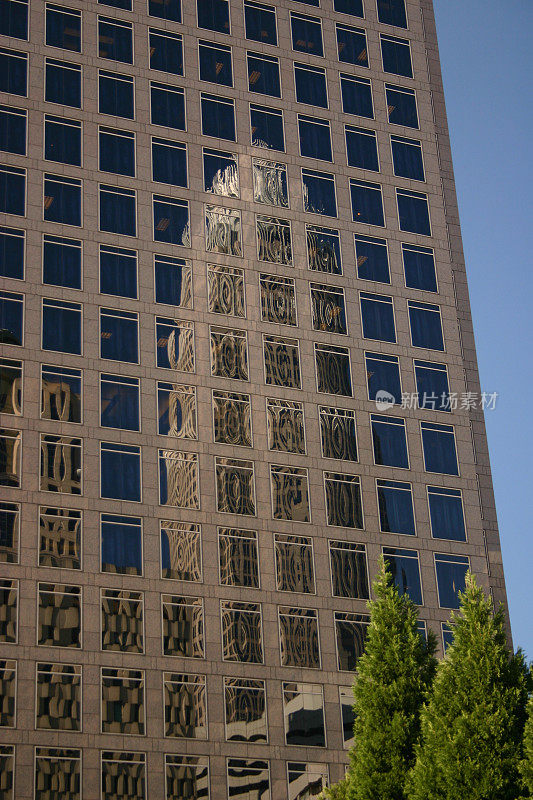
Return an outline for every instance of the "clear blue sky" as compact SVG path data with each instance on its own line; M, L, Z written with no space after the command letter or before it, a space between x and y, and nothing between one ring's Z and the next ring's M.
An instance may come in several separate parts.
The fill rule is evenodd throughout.
M482 389L500 392L496 410L485 412L514 643L524 649L529 659L533 659L533 527L532 523L533 471L533 381L532 358L533 297L532 260L533 247L532 168L533 131L532 58L533 3L529 0L434 0L455 172Z

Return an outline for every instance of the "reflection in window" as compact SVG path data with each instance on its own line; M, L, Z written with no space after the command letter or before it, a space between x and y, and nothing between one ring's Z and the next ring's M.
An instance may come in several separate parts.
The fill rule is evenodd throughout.
M262 625L260 604L231 601L221 601L222 640L223 644L223 661L254 663L263 663Z
M138 316L137 312L122 311L115 309L100 308L100 358L134 363L138 363Z
M146 789L146 776L145 763L146 757L144 753L131 752L101 751L101 766L102 800L115 800L124 795L125 789L128 793L128 800L147 800Z
M257 759L250 760L227 758L227 781L229 796L234 800L248 800L248 798L256 797L262 800L271 800L269 762Z
M142 521L140 517L123 516L108 514L101 514L100 524L101 532L101 571L117 574L142 575L143 571L142 532Z
M328 525L349 528L363 528L363 515L360 480L358 476L329 472L324 472L326 504L326 516Z
M211 374L218 377L247 381L249 379L248 366L247 341L246 331L210 326L211 359Z
M254 201L279 207L289 208L288 185L287 166L282 163L268 161L256 158L252 159L253 177L253 185Z
M323 458L332 458L340 460L357 461L358 457L356 434L355 411L333 408L319 406L319 417Z
M140 735L145 735L145 711L144 707L145 675L143 670L101 668L101 733Z
M337 209L335 183L334 174L317 172L306 169L302 169L303 197L304 212L305 211L331 217L337 217Z
M278 610L279 616L279 630L282 666L310 668L320 669L320 658L318 624L318 612L313 609L308 609L280 606Z
M229 4L228 0L197 0L197 15L198 27L226 34L230 34L230 19Z
M460 604L459 593L465 591L465 587L466 575L470 568L470 562L468 557L449 554L436 553L434 554L439 604L440 608L459 609Z
M19 588L18 581L9 579L0 580L0 607L2 611L0 618L0 643L16 643L18 634L17 626L18 608L18 596Z
M379 479L377 482L378 504L380 523L380 528L382 532L410 535L416 535L411 484L407 483L383 480Z
M35 747L35 787L41 797L57 797L57 787L61 787L61 793L70 800L81 800L81 749L67 749Z
M353 746L354 740L354 735L353 731L355 720L355 714L353 710L353 706L354 700L352 687L339 687L339 693L341 716L341 722L343 738L343 743L344 749L348 749Z
M153 194L153 235L154 241L162 242L173 245L187 247L191 246L190 234L189 201Z
M81 587L57 584L38 583L38 592L37 645L51 647L81 648Z
M272 6L250 0L245 0L244 6L245 14L245 20L246 38L266 44L277 46L276 8Z
M267 398L267 424L268 446L269 450L276 450L282 452L305 454L306 450L305 443L304 418L303 405L299 402Z
M239 197L240 193L239 184L239 177L236 154L203 148L204 187L204 191L210 193L221 196L234 197Z
M432 537L458 541L466 541L466 533L461 489L460 490L431 486L427 487Z
M385 84L387 106L389 123L396 124L417 129L419 128L419 124L415 90L407 88Z
M209 759L205 756L181 756L165 754L166 800L209 800Z
M239 394L213 390L213 412L214 438L215 442L241 446L252 447L251 411L250 396L245 394Z
M339 287L335 287L319 284L311 283L310 286L313 329L330 333L347 334L347 325L345 305L344 290Z
M326 747L326 739L323 688L320 684L283 682L282 688L283 692L283 706L286 744L307 747Z
M322 792L329 784L329 772L327 764L315 762L287 762L289 800L305 800L316 797L318 798Z
M191 373L195 371L194 330L194 322L156 317L156 355L158 367Z
M193 303L192 288L192 267L190 262L183 259L168 256L154 255L155 283L155 302L185 308L192 308Z
M19 557L20 523L20 508L19 504L4 502L0 502L0 563L18 563Z
M264 335L263 339L264 351L265 381L267 385L275 385L290 388L301 388L301 381L299 351L299 343L297 339L277 337L277 336Z
M81 494L82 478L82 439L60 436L45 435L41 434L40 483L40 490L60 493Z
M226 740L253 743L267 743L268 737L265 682L261 680L252 680L224 677L224 688Z
M118 375L100 374L100 426L105 427L136 431L140 431L140 378L128 378Z
M352 397L352 390L351 371L349 350L347 348L315 343L314 347L317 381L317 392Z
M255 531L230 528L218 528L220 583L223 585L253 588L259 588L259 562L257 536Z
M208 311L215 313L244 318L246 314L245 307L245 292L244 269L219 265L208 265L207 270L208 296Z
M283 113L281 109L268 108L250 103L251 144L254 146L285 152Z
M292 266L292 256L291 227L289 221L260 215L258 215L256 220L257 228L258 260L263 261Z
M2 699L2 704L0 708L0 728L15 728L16 701L17 667L17 662L13 660L0 660L0 695Z
M384 547L383 554L387 569L389 570L400 595L407 594L416 605L422 605L422 590L420 576L418 552L414 550Z
M339 671L355 671L357 667L357 663L364 651L364 646L370 622L370 616L363 614L354 614L342 612L335 612L334 616L338 663L338 667Z
M163 655L200 659L204 657L204 614L202 598L170 595L164 594L162 598L162 623Z
M217 508L218 512L255 516L256 512L255 501L254 467L254 462L219 457L215 457Z
M241 214L238 210L222 208L215 206L205 205L205 212L206 238L206 248L207 252L217 253L236 256L242 256Z
M342 267L339 230L308 225L307 224L306 231L308 262L309 269L311 270L333 274L342 274Z
M108 589L101 589L101 647L103 651L113 651L137 653L144 653L144 635L143 631L144 605L143 594L139 592L130 592L122 590Z
M67 569L81 569L82 563L82 511L41 506L39 510L39 556L38 560L39 566L43 566Z
M350 179L349 185L350 189L352 213L353 222L364 223L375 226L384 227L385 223L382 190L381 185L373 183Z
M281 87L279 61L277 57L267 55L258 53L247 52L248 87L248 91L267 95L278 98L281 97Z
M307 469L274 465L270 465L270 475L272 502L272 513L274 519L282 519L301 522L310 522L309 486Z
M231 47L199 39L198 46L200 80L211 82L227 86L233 86L233 77L232 66Z
M174 450L159 449L159 505L193 509L199 509L200 505L199 486L199 473L198 454L194 453L179 452Z
M364 29L351 27L346 25L337 24L336 29L338 56L340 62L347 63L363 67L369 67L366 34Z
M5 797L5 800L14 800L14 796L13 792L14 788L14 773L15 751L14 745L0 745L0 784L2 785Z
M274 541L276 576L276 583L278 591L288 591L315 594L315 587L312 538L282 534L274 534Z
M182 439L197 439L196 394L196 387L157 381L158 428L158 434Z
M200 582L202 578L201 529L198 524L177 522L169 520L160 520L161 546L161 578L195 582Z
M297 325L297 321L295 287L294 279L261 273L260 278L261 318L264 321L287 325Z
M22 432L10 429L0 428L0 486L8 486L16 488L20 488L21 482L21 458Z
M336 597L343 597L355 599L369 599L369 585L366 546L350 542L329 540L329 548L332 584L332 594Z

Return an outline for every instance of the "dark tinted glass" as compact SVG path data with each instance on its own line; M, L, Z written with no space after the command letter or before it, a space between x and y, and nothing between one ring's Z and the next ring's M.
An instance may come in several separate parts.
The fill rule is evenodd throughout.
M19 279L23 279L24 271L24 249L25 239L22 231L8 228L0 227L0 276L5 277Z
M17 109L11 109L7 106L0 106L0 150L21 155L26 155L26 138L27 116L25 112Z
M114 191L112 187L100 187L100 230L131 236L136 236L136 209L135 194L126 190L123 192Z
M377 489L378 493L378 503L380 519L380 531L409 535L415 535L415 526L411 488L410 484L379 480Z
M460 490L444 489L437 487L428 487L428 496L432 533L432 537L460 541L466 541L466 534L461 494Z
M227 0L197 0L197 7L198 27L229 34L230 30L229 5Z
M405 0L377 0L378 18L380 23L389 24L398 27L407 28L407 19L405 5Z
M361 310L363 330L363 336L367 338L391 342L395 342L396 340L393 308L393 304L386 299L382 300L378 296L365 293L361 293Z
M71 50L75 52L81 52L81 13L68 9L64 9L59 6L49 6L46 10L46 45Z
M134 501L140 501L141 497L140 464L140 456L138 448L118 445L110 445L102 444L101 455L101 494L103 498L107 498Z
M385 225L382 199L381 186L377 184L370 184L351 180L350 185L352 211L352 215L354 222L360 222L382 227Z
M45 83L45 99L46 101L77 108L81 108L81 68L71 68L74 66L55 61L49 60L46 62Z
M284 693L286 728L286 744L291 745L325 747L325 727L323 706L319 704L322 699L321 693L305 693L305 685L295 684L284 684L284 687L289 686L294 687L294 691L288 691L286 687Z
M248 54L247 57L248 75L249 91L277 97L281 97L281 88L279 66L277 59L273 59L266 57L262 57L258 55Z
M337 217L337 211L335 189L335 183L331 176L318 173L314 173L307 170L302 170L302 178L304 193L304 210L310 212L332 217Z
M387 566L393 577L394 582L400 594L408 594L412 601L417 605L422 605L422 592L420 578L418 558L406 554L411 554L416 555L414 551L408 551L391 548L384 548L384 556Z
M126 517L103 514L101 520L101 561L102 571L123 574L142 574L142 541L140 519L133 517Z
M402 250L406 287L435 292L437 291L437 285L434 255L433 251L429 249L413 246L407 246L403 245Z
M151 84L151 120L152 124L181 130L185 130L185 95L183 90L175 87L165 86L161 84Z
M415 371L416 387L418 395L418 406L421 408L427 408L431 410L451 411L449 389L448 375L445 366L426 362L415 361Z
M109 6L129 11L133 10L132 9L132 0L98 0L98 3Z
M401 139L398 137L392 137L391 140L394 170L396 176L404 177L409 179L425 181L421 143L413 140Z
M271 149L283 152L285 150L283 120L282 113L256 106L251 106L250 111L251 127L252 145Z
M0 34L9 37L27 40L28 36L28 3L15 0L0 0Z
M202 134L232 141L236 141L235 122L234 107L233 103L223 102L219 102L216 97L209 95L202 95L201 100L202 126Z
M77 226L81 226L81 185L78 183L64 181L57 177L45 176L44 187L44 220Z
M380 239L374 239L355 235L356 260L357 266L357 274L360 279L370 280L379 282L390 283L390 278L387 247L386 240Z
M108 427L136 431L140 430L139 397L139 386L137 382L117 376L101 375L100 398L101 417L100 424L104 427Z
M373 446L375 463L379 465L383 465L407 469L409 466L405 425L403 422L398 422L386 417L379 417L373 414L371 425L372 423Z
M176 75L183 75L183 48L182 37L178 35L166 34L161 31L150 30L149 37L150 68Z
M43 303L42 318L42 347L46 350L77 354L81 354L82 326L81 310L79 305L46 299Z
M459 599L459 592L463 592L465 589L466 574L469 568L468 559L464 557L447 555L435 554L435 563L439 601L439 605L443 608L447 608L458 609L460 604Z
M22 295L0 292L0 343L18 345L22 345L23 339L23 308Z
M152 158L153 180L173 185L187 187L187 153L185 147L176 143L175 144L168 140L161 140L153 138L152 143Z
M346 126L345 130L348 165L350 166L373 171L379 171L379 166L377 146L377 141L375 132Z
M148 9L149 7L149 15L160 18L180 23L182 21L181 6L181 0L149 0Z
M441 319L438 307L419 304L409 303L408 307L411 332L411 338L413 346L441 351L444 351L444 343L442 331Z
M384 71L409 78L413 77L409 42L405 40L399 40L381 36L381 44L383 67Z
M43 246L43 283L81 289L82 277L82 255L81 242L63 238L45 235Z
M300 152L302 156L328 161L333 161L331 142L330 125L314 118L300 116L298 119L298 125L300 145Z
M81 154L82 128L80 123L70 123L59 118L55 118L45 117L45 159L58 162L77 166L81 166Z
M397 191L397 196L400 228L401 230L428 236L432 235L431 234L428 199L425 195L421 195L417 193L404 191Z
M99 169L102 171L131 176L135 176L135 141L134 136L128 133L102 127L99 131Z
M189 282L184 278L184 269L187 262L181 262L179 259L163 258L156 257L155 264L155 298L157 303L162 303L172 305L182 305L185 285Z
M415 93L409 90L402 90L397 87L392 87L386 86L386 94L389 122L395 124L418 129L419 125Z
M100 354L102 358L133 363L138 363L138 323L135 315L122 312L102 312L100 326Z
M350 15L363 18L364 16L363 4L362 0L334 0L334 10L339 13L349 14Z
M349 28L345 26L337 26L337 33L338 55L339 61L364 67L369 67L366 37L364 31Z
M298 102L324 108L328 108L328 103L325 72L319 70L307 68L305 65L295 64L294 70L295 74L296 98Z
M26 178L25 170L21 169L5 167L0 167L0 212L12 214L20 216L24 216L25 212L25 200Z
M459 473L453 428L446 426L432 425L429 423L422 423L421 428L425 467L426 471L443 474L458 475Z
M135 252L112 247L100 247L100 293L135 298L137 297L137 258Z
M128 25L115 24L113 21L106 18L100 18L98 24L98 43L99 47L98 54L102 58L118 61L129 64L133 64L133 47L132 28Z
M277 45L276 21L275 10L273 7L251 2L252 3L245 2L245 18L246 38L268 44Z
M27 92L27 73L28 63L26 54L18 53L8 50L4 48L0 48L0 91L21 96L26 96Z
M199 55L200 79L222 85L233 86L231 50L228 48L220 48L213 44L205 42L199 42Z
M291 22L292 44L293 50L311 54L317 56L323 56L322 29L320 21L316 19L303 17L296 15L291 15Z
M366 367L369 399L375 401L381 395L382 399L386 394L392 397L391 402L400 405L402 396L400 378L400 373L399 364L397 359L380 354L376 354L366 353Z
M167 199L155 195L153 205L153 210L154 238L158 241L163 241L172 244L186 246L190 244L188 231L189 225L189 206L185 203L175 203L167 202Z
M351 76L341 75L341 91L343 112L347 114L351 114L372 119L374 116L372 94L370 81L357 79Z
M105 73L101 72L99 76L99 113L131 119L134 119L134 87L133 80L115 77L112 73Z

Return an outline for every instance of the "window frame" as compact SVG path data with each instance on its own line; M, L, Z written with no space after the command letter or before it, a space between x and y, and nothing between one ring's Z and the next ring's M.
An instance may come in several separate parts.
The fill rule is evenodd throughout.
M8 217L16 216L20 219L26 219L28 215L28 170L24 167L18 167L8 164L0 164L0 174L12 175L13 176L22 177L24 182L23 201L24 209L23 214L19 214L15 211L11 210L2 210L2 214ZM43 218L44 216L44 190L43 192ZM44 177L45 173L43 171L43 188L44 186Z
M113 72L112 70L106 70L99 67L97 74L97 98L96 96L98 113L106 117L110 117L114 119L121 120L127 119L133 122L136 118L136 93L135 76L122 73ZM133 102L132 107L133 117L120 117L100 111L101 87L100 81L102 77L110 79L124 83L124 84L132 87L132 98ZM82 98L82 108L83 106L83 96Z
M262 344L263 366L264 386L279 386L280 384L274 383L270 383L266 380L268 376L265 355L265 344L267 340L274 344L281 344L286 347L288 342L290 347L295 347L298 355L299 386L284 387L301 391L303 389L301 363L300 342L299 338L288 336L282 336L275 334L262 333Z
M418 183L426 183L426 171L423 144L421 140L390 133L389 136L389 141L391 153L391 161L393 168L393 173L394 177L398 177L407 181L414 181ZM422 178L414 178L399 174L396 171L396 165L395 161L393 143L404 145L408 147L414 147L419 150L422 167Z
M318 395L327 395L333 397L354 397L354 387L351 356L351 351L349 346L332 344L328 342L314 342L313 343L313 353L315 365L315 390ZM316 354L317 350L322 350L322 352L331 351L337 351L337 355L341 355L341 350L344 351L342 355L347 356L348 360L350 383L350 395L346 395L337 393L325 392L320 390L319 385Z
M394 295L387 295L377 294L374 292L365 292L361 290L359 292L359 308L361 323L361 333L362 339L370 342L373 341L378 341L385 342L385 344L398 344L397 327L394 299ZM392 341L381 339L372 339L364 335L363 314L361 300L365 299L371 302L379 302L390 306L392 310L394 329L394 340ZM387 302L381 299L375 300L369 297L362 297L362 295L370 295L371 294L375 297L380 298L387 297ZM392 301L389 304L388 300Z
M0 299L7 299L8 301L20 303L21 309L21 340L20 344L12 343L4 343L17 347L25 347L25 333L26 311L26 295L22 293L0 290ZM41 332L40 339L42 344L42 319L40 320L41 326ZM7 350L7 356L8 358L11 351ZM41 302L41 310L42 308L42 300Z
M135 64L135 28L133 23L125 19L118 17L108 17L101 13L97 13L96 22L96 29L95 46L96 48L95 57L104 61L110 61L116 65L123 64L132 68ZM131 62L119 60L112 58L101 56L99 52L100 46L100 25L101 23L129 30L131 34L131 50L132 58ZM107 10L103 9L104 13Z
M268 462L268 476L270 488L271 520L290 523L307 524L312 524L312 508L310 496L309 468L299 466L278 464ZM272 477L276 469L278 474L289 475L301 473L298 477L302 479L305 478L307 490L308 520L291 519L283 517L276 517L274 500L275 494L275 487Z
M25 126L24 149L22 153L9 150L1 150L2 153L9 153L11 155L27 156L28 152L28 109L21 108L1 103L0 108L0 114L11 115L25 120ZM46 113L43 117L47 117ZM44 147L44 141L43 143L43 149Z
M421 301L407 299L407 315L408 319L410 340L409 342L410 346L419 351L430 351L430 353L441 353L446 354L446 341L444 333L444 329L442 311L442 307L440 304L432 303L425 303ZM443 345L442 349L437 349L413 344L413 334L411 320L411 308L416 309L418 306L418 310L427 311L438 315L440 323L440 328Z
M375 114L375 107L373 87L371 79L364 76L360 76L355 74L352 75L339 71L340 96L340 100L342 113L350 117L357 117L361 119L368 119L373 121L376 119ZM372 117L367 117L354 114L345 110L343 100L342 85L343 79L348 82L365 84L369 86L372 109Z
M432 214L431 216L429 193L427 192L419 192L399 187L395 187L396 208L398 216L398 224L399 230L403 233L408 233L414 236L432 237L433 235ZM420 200L424 199L426 203L429 229L428 233L409 230L401 227L401 221L399 201L399 195L401 194L405 197L409 197L412 199Z
M306 669L311 669L321 671L323 666L320 629L319 610L318 608L303 607L288 603L276 603L278 636L278 646L280 661L280 667L296 670ZM302 616L312 618L316 621L317 636L318 666L298 666L283 664L281 626L281 616L297 618ZM305 613L303 614L294 614L289 612L293 610ZM308 614L305 612L313 612L313 614ZM325 716L324 723L326 728ZM290 596L286 599L290 600Z
M330 461L346 461L353 464L360 463L360 454L358 436L358 424L357 413L355 409L338 408L335 406L329 406L318 403L318 425L321 448L321 457ZM356 448L357 460L353 461L348 459L339 459L332 456L326 456L324 452L324 439L322 435L322 427L321 422L323 416L330 417L334 417L339 416L348 419L353 419L355 443ZM335 412L334 414L330 412Z
M63 51L67 48L60 48L53 45L49 45L46 38L47 19L46 21L47 12L50 8L54 12L69 15L80 20L80 45L79 50L74 50L68 49L68 52L72 52L80 54L83 53L83 11L73 8L50 2L46 2L45 6L44 23L44 46Z
M99 626L100 644L99 652L118 652L108 647L104 648L103 644L104 630L104 612L103 603L105 599L125 600L136 604L141 610L141 629L138 633L141 639L142 644L142 648L137 651L133 650L127 650L120 648L119 653L128 653L141 656L146 654L146 648L145 601L145 592L137 589L113 588L106 586L100 586L99 598L100 624ZM115 597L109 596L105 593L116 593ZM132 595L138 595L138 597L132 597Z
M136 361L126 361L108 358L102 356L101 343L99 350L99 358L104 361L110 361L118 363L139 364L140 362L140 352L139 348L140 342L140 336L139 313L121 310L122 309L99 306L99 314L98 318L99 326L99 334L101 339L102 327L102 316L107 317L112 317L116 319L125 319L131 322L135 321L137 334L136 337L136 343L137 357Z
M222 442L215 439L216 425L215 427L216 400L230 399L234 402L249 406L250 411L250 445L234 442L229 446L243 448L249 450L254 447L253 428L253 419L251 399L251 394L244 392L237 392L224 389L212 388L211 393L212 425L213 423L213 443L218 444L230 444L227 442Z
M279 35L277 15L277 7L268 5L267 3L257 2L254 0L243 0L243 15L244 25L245 39L249 41L255 41L259 43L258 40L247 37L246 32L246 9L247 5L251 7L263 7L268 14L274 12L274 21L276 37L276 41L275 44L271 43L262 43L267 44L271 47L275 47L279 46Z
M401 242L402 266L404 282L405 288L417 291L431 292L433 294L440 294L437 266L434 247L423 247L418 245L414 245L406 242ZM404 255L405 251L411 251L415 252L420 251L431 251L433 257L433 261L435 277L435 290L424 289L408 285L405 267Z
M99 490L98 497L102 500L111 500L123 503L136 503L141 504L143 501L143 476L142 447L139 445L123 445L117 442L109 442L98 440L99 448L98 452L99 462L98 470L99 474ZM104 444L111 445L108 451L127 453L124 449L119 449L126 447L130 449L129 455L133 455L138 458L139 474L139 500L116 498L109 498L102 495L102 445ZM137 453L132 452L133 448L137 449Z
M443 605L441 599L437 567L437 563L453 564L467 566L466 572L470 572L472 557L450 552L442 553L433 552L433 567L435 576L436 590L439 609L455 611L459 610L459 599L456 607ZM464 561L460 563L459 559L464 559Z
M213 41L209 41L205 39L197 38L197 45L198 73L198 79L202 84L205 83L214 86L221 86L227 88L235 88L235 75L233 53L233 46ZM231 72L231 83L222 83L210 81L207 79L201 77L201 47L213 49L214 50L220 49L222 51L229 53Z
M298 11L289 10L289 27L291 47L291 52L298 52L308 56L325 58L324 37L323 30L322 17L314 17ZM320 46L321 52L310 53L308 49L302 50L297 50L294 46L293 18L298 18L314 25L317 26L320 31Z
M435 423L423 420L419 420L419 425L421 441L421 445L424 468L425 472L430 475L442 475L456 477L461 477L461 467L457 445L456 424ZM440 428L440 432L448 436L452 436L455 457L457 465L457 473L451 473L435 472L427 469L423 433L423 426L429 426L428 430L432 430L438 433L437 429ZM444 428L451 429L447 431L442 430ZM463 508L463 515L464 513L464 506Z
M217 560L218 582L218 586L240 589L260 590L262 588L261 581L261 549L259 546L259 539L256 530L251 529L230 527L217 525ZM225 536L232 535L227 533L228 531L237 532L240 534L251 534L250 536L246 535L240 538L255 542L255 547L257 558L257 566L258 586L238 586L234 584L228 584L222 582L220 551L220 541Z
M343 549L347 551L359 552L364 553L365 569L369 597L371 592L371 585L369 569L368 550L367 544L359 542L355 542L350 539L345 540L339 539L331 539L327 537L328 555L329 577L331 597L337 599L346 600L353 603L354 600L361 600L365 601L369 598L349 598L335 594L334 589L332 561L331 555L333 550ZM347 547L340 548L337 546L341 544Z
M184 87L164 83L150 79L149 84L150 110L150 124L160 128L171 131L178 130L182 132L187 132L187 94ZM153 114L152 93L154 89L157 91L162 91L181 96L183 100L184 113L183 128L171 128L153 122Z
M230 456L215 455L214 460L215 488L215 509L218 514L226 514L230 516L245 517L248 519L257 518L257 503L256 480L255 461L250 458L239 458L235 459ZM253 506L253 514L238 513L232 510L228 511L224 510L220 504L220 500L218 482L218 468L224 469L237 465L239 469L243 469L251 474L251 499Z
M98 124L97 147L97 157L98 171L106 175L119 175L125 178L131 178L135 179L137 176L137 137L135 132L121 129L113 128L104 125ZM110 172L100 168L101 144L101 134L109 136L115 136L118 140L123 139L133 142L133 174L128 173Z
M266 425L267 451L272 453L285 452L294 455L307 455L306 416L303 402L299 400L292 400L284 398L274 398L267 395L265 398L266 416ZM275 404L279 404L282 408L284 404L295 407L292 410L301 412L302 419L303 445L304 449L303 452L297 451L285 451L268 447L269 437L269 406Z
M42 296L40 306L40 349L45 353L65 353L75 356L84 357L84 304L80 302L70 301L60 299L58 300L50 297ZM64 310L76 311L79 315L80 327L80 353L73 353L69 351L50 350L44 347L44 315L45 305L54 308L62 308ZM73 306L78 306L77 310Z
M158 520L159 524L158 528L159 530L159 563L160 567L159 574L159 579L163 581L173 581L177 580L191 585L204 584L203 563L202 530L201 523L190 523L174 520L164 519L160 517ZM163 575L163 531L172 528L187 534L198 534L199 570L200 577L199 580L168 577Z
M317 590L316 586L317 580L315 564L315 558L314 537L307 535L298 533L298 534L283 532L273 532L272 536L274 560L274 573L275 589L276 593L281 593L289 598L296 594L300 598L307 597L317 597ZM278 584L278 558L277 543L282 544L294 544L298 547L309 548L311 564L312 564L312 576L313 590L307 592L299 590L281 589ZM293 542L283 541L283 539L291 539L289 538L306 539L308 542Z
M128 525L132 526L138 522L140 545L141 568L139 572L132 576L136 578L141 578L145 577L144 559L145 554L144 539L144 520L142 516L136 517L129 514L120 514L113 509L111 511L99 512L98 534L99 532L99 559L100 563L99 574L104 575L108 575L117 577L122 576L131 577L132 573L115 572L103 569L102 548L103 544L102 525L104 521L108 524L117 525L122 523L111 521L108 517L114 517L118 520L129 519Z
M327 528L340 529L347 531L366 531L361 476L343 472L335 472L332 470L322 470L322 478L324 497L324 509ZM361 527L356 526L336 525L329 522L329 511L327 497L327 488L326 490L327 481L337 484L348 484L357 486L359 499L362 525Z
M420 120L417 97L415 89L410 87L398 86L393 84L389 84L385 80L384 84L385 104L385 108L387 111L387 123L398 127L399 128L406 128L409 130L421 130L420 125ZM387 95L388 90L407 95L414 98L415 109L417 118L417 126L416 127L402 125L391 121Z
M23 282L25 281L27 260L27 233L26 229L14 228L7 225L0 225L0 235L13 238L13 239L22 240L22 277L18 277L3 275L0 277Z
M467 543L469 542L467 522L465 511L464 496L464 490L462 489L440 486L426 485L426 494L429 522L429 526L431 534L431 538L437 541L449 541ZM437 537L434 533L433 529L432 520L431 508L429 496L430 496L430 489L437 490L432 493L444 495L449 492L458 493L454 496L459 497L465 535L465 540L449 539L445 539L441 537Z
M271 98L277 100L283 100L283 92L281 66L279 57L265 52L257 52L246 50L246 62L247 90L249 94L253 95L257 94L265 98ZM250 58L277 66L277 75L279 83L279 95L268 93L258 91L252 88L254 84L251 83L250 79L253 72L250 72Z
M123 430L140 433L142 428L142 416L141 399L142 395L141 388L141 380L139 377L120 375L114 375L110 373L99 371L98 372L98 403L99 427L105 430ZM139 418L139 424L137 429L127 428L118 428L114 426L107 426L102 424L102 383L114 384L114 381L104 379L111 378L118 379L117 383L125 386L136 387L137 391L137 402Z
M310 307L311 309L311 330L315 333L323 332L339 336L350 336L350 331L347 311L346 292L345 287L336 285L320 283L314 280L310 280L308 286ZM342 306L344 311L345 325L346 331L326 331L322 328L315 328L313 324L313 312L314 308L313 299L313 291L326 294L328 291L342 299Z
M376 477L374 482L375 486L378 522L380 534L395 535L405 537L418 537L418 531L417 516L415 512L415 501L413 493L413 483L408 480L403 481L394 479ZM379 488L393 488L394 491L408 492L410 496L414 530L413 534L396 531L392 532L383 530L379 500ZM396 484L395 488L388 486L380 487L380 484ZM403 488L408 485L410 489Z
M344 144L346 163L349 169L353 169L360 170L365 173L372 172L376 174L382 173L381 166L380 149L377 131L369 128L354 125L350 123L344 122ZM348 133L353 133L374 139L376 152L377 166L376 170L371 169L370 167L350 164L350 160L348 144ZM386 217L384 211L382 216Z
M313 214L319 218L326 217L328 220L339 219L339 210L337 194L335 173L319 171L302 166L301 167L300 173L301 177L301 184L303 211L305 213ZM304 171L308 177L315 179L326 180L333 185L333 193L335 204L335 216L333 216L319 212L315 210L310 210L305 208L305 194ZM320 226L317 222L316 227L328 227L326 226ZM332 162L325 162L325 164L334 163Z

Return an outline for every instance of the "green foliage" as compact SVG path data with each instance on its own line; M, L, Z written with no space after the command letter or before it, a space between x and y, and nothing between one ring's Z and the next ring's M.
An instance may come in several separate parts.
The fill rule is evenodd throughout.
M528 716L525 727L523 742L523 759L520 766L523 783L524 798L533 798L533 695L529 697L527 709Z
M323 793L319 796L318 800L347 800L348 796L348 779L344 779L331 787L326 788Z
M455 639L447 654L447 658L439 664L432 692L422 714L422 738L409 787L409 800L516 800L520 795L519 763L521 755L529 675L522 653L511 654L506 644L503 609L494 614L492 604L472 576L468 574L459 612L451 616Z

